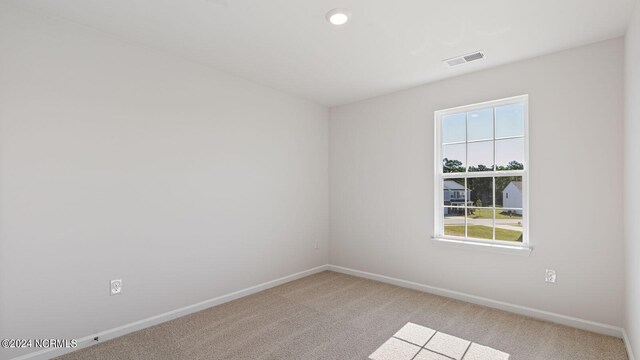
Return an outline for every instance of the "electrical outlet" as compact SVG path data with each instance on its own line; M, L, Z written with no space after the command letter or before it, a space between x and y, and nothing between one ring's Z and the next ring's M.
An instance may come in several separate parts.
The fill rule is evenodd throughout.
M110 283L110 294L111 296L120 294L122 291L122 281L121 279L117 279L115 280L111 280Z
M546 268L545 278L545 282L555 284L557 281L557 277L556 272L555 270L547 269Z

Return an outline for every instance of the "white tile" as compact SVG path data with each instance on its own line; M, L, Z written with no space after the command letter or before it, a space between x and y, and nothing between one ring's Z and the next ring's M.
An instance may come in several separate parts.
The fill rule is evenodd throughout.
M509 354L499 351L489 347L473 343L465 355L463 359L466 360L507 360L511 357Z
M457 360L461 360L470 343L471 342L454 336L438 332L431 339L427 344L425 348L444 355L448 356Z
M421 348L418 346L413 345L401 340L394 338L390 338L373 353L369 357L369 359L374 360L411 360L418 352Z
M422 349L414 359L415 360L452 360L449 358L444 356L430 351L425 349Z
M412 343L420 346L424 346L427 342L433 335L436 331L432 329L419 325L409 322L400 329L394 336L394 337L405 340Z

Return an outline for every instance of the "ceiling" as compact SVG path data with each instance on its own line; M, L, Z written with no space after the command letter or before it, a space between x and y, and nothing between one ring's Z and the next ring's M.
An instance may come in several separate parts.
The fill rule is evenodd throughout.
M373 0L9 0L14 3L41 11L156 48L168 51L213 67L327 106L339 105L501 64L623 35L626 30L633 4L631 0ZM451 68L442 63L444 59L476 51L484 49L487 59ZM326 12L337 7L350 9L352 16L351 21L343 27L332 26L325 19Z

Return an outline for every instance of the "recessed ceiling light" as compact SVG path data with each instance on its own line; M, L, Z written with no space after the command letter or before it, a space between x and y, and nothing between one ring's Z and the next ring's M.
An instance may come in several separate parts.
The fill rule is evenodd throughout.
M351 15L349 11L345 9L336 8L329 11L326 15L326 19L332 24L338 26L346 24L348 22Z

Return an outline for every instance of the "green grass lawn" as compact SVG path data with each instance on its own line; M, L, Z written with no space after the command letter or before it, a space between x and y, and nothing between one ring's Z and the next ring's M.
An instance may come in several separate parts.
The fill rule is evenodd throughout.
M468 225L468 238L488 239L492 239L493 235L491 227L476 225ZM522 242L522 232L497 228L496 229L496 240L515 241ZM445 225L445 235L465 237L465 232L464 225Z
M477 219L478 218L491 219L493 216L491 209L473 209L473 214L469 214L469 218ZM505 211L499 210L501 209L496 209L496 219L522 219L522 215L514 214L510 215Z

